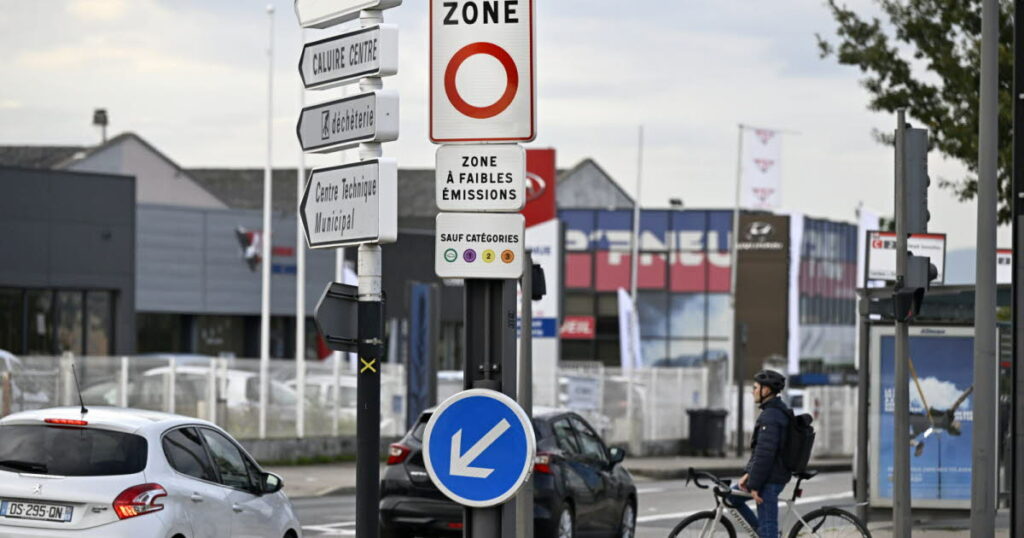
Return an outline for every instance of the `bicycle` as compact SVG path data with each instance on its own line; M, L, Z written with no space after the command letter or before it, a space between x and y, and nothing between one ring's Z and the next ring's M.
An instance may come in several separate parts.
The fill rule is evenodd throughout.
M691 481L701 489L712 489L716 504L716 509L699 512L684 519L671 531L668 538L679 538L692 536L702 538L722 537L735 538L737 526L742 536L757 538L757 532L727 500L730 495L752 498L750 493L732 489L730 483L706 472L699 472L690 467L687 479L688 485ZM785 501L787 508L782 522L783 526L793 513L797 519L788 535L789 538L805 537L828 538L862 537L871 538L871 534L863 523L853 514L837 507L827 506L814 510L802 516L795 508L796 500L802 496L801 483L817 475L817 470L793 474L797 481L791 498ZM707 485L701 482L702 478L712 481L714 485Z

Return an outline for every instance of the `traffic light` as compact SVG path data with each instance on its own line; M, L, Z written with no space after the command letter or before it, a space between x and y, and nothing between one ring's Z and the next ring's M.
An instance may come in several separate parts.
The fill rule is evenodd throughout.
M910 321L919 314L925 293L930 286L930 282L936 279L938 275L937 267L930 263L929 257L923 257L908 255L906 275L901 285L894 290L893 301L893 316L897 321L905 323Z
M928 209L928 188L930 184L928 173L927 156L929 147L928 131L924 129L910 128L905 130L904 147L905 154L904 163L905 201L907 234L920 234L927 233L930 216Z

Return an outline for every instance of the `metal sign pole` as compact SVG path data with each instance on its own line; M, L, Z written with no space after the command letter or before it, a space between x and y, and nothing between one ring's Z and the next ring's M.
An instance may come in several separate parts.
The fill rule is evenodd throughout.
M893 531L896 538L910 538L912 519L911 509L909 431L909 321L901 321L898 316L895 322L894 382L893 493ZM902 288L908 266L906 197L905 186L905 150L906 130L905 111L900 109L897 116L898 120L895 141L895 208L896 230L896 258L897 272L895 289Z
M1020 347L1024 334L1024 322L1021 318L1020 308L1024 298L1024 266L1019 257L1024 248L1024 133L1024 63L1024 0L1015 0L1014 71L1013 133L1013 194L1012 205L1013 211L1012 230L1013 234L1012 267L1012 354L1013 358L1012 373L1012 407L1011 444L1012 462L1010 480L1011 509L1010 528L1015 529L1024 528L1024 355Z
M870 318L868 304L870 300L870 295L867 288L869 259L867 255L869 251L870 231L865 231L865 258L864 276L859 301L859 311L860 321L858 334L859 344L857 441L855 456L855 498L858 505L857 509L859 518L866 523L869 519L870 511L867 506L868 498L869 475L867 454L869 449L868 429L869 425L869 361L868 346L870 326Z
M518 402L532 419L532 382L533 378L532 357L532 330L533 322L532 307L533 285L532 281L533 265L531 251L526 251L524 258L524 270L520 285L522 294L521 305L520 342L518 377ZM533 510L534 498L533 483L532 478L523 485L518 495L517 514L518 533L516 538L533 538Z
M357 465L356 528L359 536L377 536L379 524L380 392L380 375L383 346L383 314L381 272L381 247L376 244L365 244L359 246L358 255L359 301L358 310L358 330L357 427Z
M998 457L996 449L997 427L997 391L998 363L995 352L996 326L996 290L995 275L997 224L998 176L998 68L999 6L996 0L985 0L982 5L982 23L978 195L977 259L976 263L974 369L972 492L971 499L971 537L976 538L993 536L996 511L996 481Z

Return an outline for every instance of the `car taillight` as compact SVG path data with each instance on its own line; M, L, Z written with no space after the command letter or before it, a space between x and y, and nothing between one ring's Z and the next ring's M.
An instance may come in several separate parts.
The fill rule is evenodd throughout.
M450 522L448 523L447 524L447 528L455 530L459 530L463 529L464 525L462 522Z
M553 463L554 459L552 455L548 453L541 452L536 454L535 459L534 471L539 473L548 474L552 474L551 465Z
M156 502L159 498L167 496L167 492L161 485L154 483L148 483L131 487L119 494L112 504L117 517L122 520L162 510L164 506Z
M386 464L391 465L402 463L410 453L411 451L407 446L396 443L390 445L388 458Z
M88 425L88 422L83 420L65 419L48 418L43 421L48 424L58 425L73 426L84 426Z

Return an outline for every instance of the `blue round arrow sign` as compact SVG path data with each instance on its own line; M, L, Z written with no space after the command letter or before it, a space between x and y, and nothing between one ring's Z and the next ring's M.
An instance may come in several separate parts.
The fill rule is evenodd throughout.
M463 505L473 507L486 507L501 504L513 496L532 473L536 447L535 435L529 418L520 406L508 396L495 391L483 389L470 389L454 395L441 404L429 419L424 433L423 452L426 469L433 483L449 498Z

